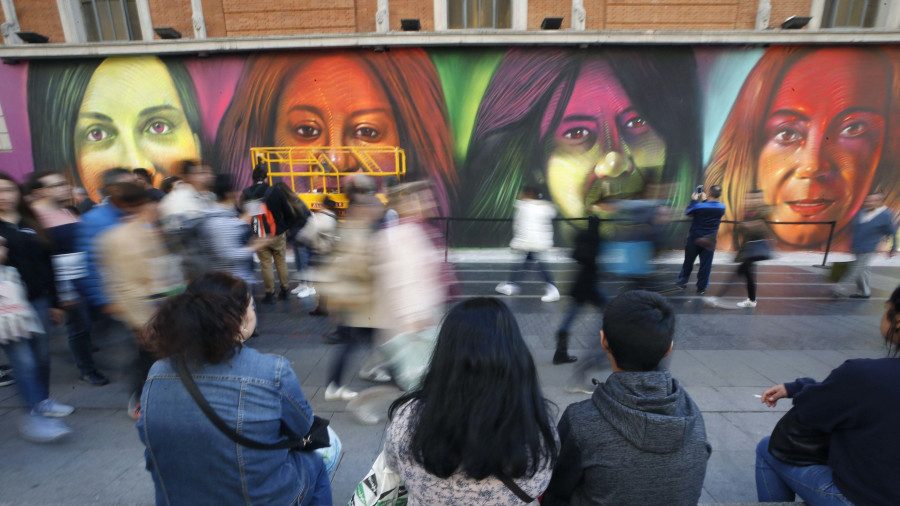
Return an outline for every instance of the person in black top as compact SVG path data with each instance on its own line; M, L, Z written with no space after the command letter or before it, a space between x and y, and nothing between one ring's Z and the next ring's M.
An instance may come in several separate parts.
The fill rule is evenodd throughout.
M286 217L291 215L290 204L282 191L269 185L267 181L268 171L264 165L258 163L252 174L254 184L244 190L241 196L245 211L252 215L256 233L261 236L275 237L269 245L258 250L257 255L259 259L266 294L262 302L266 304L275 304L273 261L278 274L280 285L279 299L286 300L289 295L289 275L286 260L286 236L287 228Z
M147 191L147 194L152 201L158 202L162 200L167 194L161 190L153 187L152 177L149 171L143 168L137 168L132 171L136 178L138 184Z
M75 286L87 275L87 253L77 246L77 237L80 220L70 211L64 207L70 193L70 187L62 175L51 171L38 171L32 173L29 178L32 188L32 202L31 207L37 219L52 239L52 261L56 281L57 295L60 305L66 312L66 323L69 347L80 373L80 380L96 386L101 386L110 382L97 368L93 359L91 335L92 331L87 303L79 294Z
M900 482L897 478L898 460L900 453L900 371L900 287L897 287L886 303L880 326L880 332L889 351L886 358L848 360L832 371L823 382L807 378L773 386L763 392L761 402L773 408L779 399L792 398L797 422L829 435L827 464L806 466L793 465L776 459L768 450L770 437L763 438L756 450L756 480L758 497L760 502L793 502L795 494L808 504L900 505Z
M20 433L26 439L37 442L49 442L72 432L66 425L55 419L71 414L74 409L49 397L50 363L49 333L54 322L61 322L63 314L59 307L50 252L50 238L40 225L23 199L19 187L9 175L0 172L0 251L0 262L17 270L25 289L29 303L34 309L40 322L39 328L20 339L3 343L1 347L12 365L18 381L17 385L29 411L20 424Z

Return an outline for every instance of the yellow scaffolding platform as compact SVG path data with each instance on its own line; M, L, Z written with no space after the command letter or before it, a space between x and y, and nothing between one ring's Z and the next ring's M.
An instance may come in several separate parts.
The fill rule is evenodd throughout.
M357 174L365 174L375 177L397 176L402 179L406 172L406 154L402 148L390 146L356 147L341 146L319 146L315 147L255 147L250 149L254 167L261 163L268 169L269 183L274 185L274 178L288 178L291 189L312 209L321 208L321 204L326 196L336 202L339 209L346 209L347 201L342 192L341 178ZM351 166L353 169L339 168L333 162L338 156L347 161L343 166ZM307 178L308 184L302 186L303 191L297 191L297 178Z

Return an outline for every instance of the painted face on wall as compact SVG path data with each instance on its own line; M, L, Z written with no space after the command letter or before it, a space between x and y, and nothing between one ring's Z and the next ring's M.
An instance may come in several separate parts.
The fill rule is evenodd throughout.
M181 160L201 158L199 137L191 129L173 81L165 65L156 57L107 58L95 71L87 87L78 115L75 131L75 151L78 170L83 185L93 197L97 197L97 191L101 185L101 173L111 168L145 168L154 175L154 183L159 183Z
M395 115L387 94L371 71L356 59L346 56L326 56L315 60L303 68L285 85L277 108L275 146L322 147L395 147L399 145L399 136ZM354 155L342 150L323 150L322 154L330 165L341 171L357 171L370 160L366 157ZM373 155L372 159L383 169L394 170L394 155ZM312 181L314 186L323 185L324 181ZM328 181L329 188L333 188L334 182Z
M566 105L560 124L552 131L547 132L554 112L556 99L552 101L544 116L543 129L551 138L551 152L547 165L547 182L552 199L566 217L584 217L588 206L601 198L632 198L640 195L646 185L658 182L665 158L665 143L636 109L609 65L604 60L592 60L585 63L577 79L571 98Z
M772 101L763 130L763 143L759 158L757 186L765 193L767 203L773 206L772 222L837 221L836 230L841 231L859 209L871 186L881 155L885 134L890 78L886 65L879 57L866 51L849 49L830 49L816 52L801 59L786 73ZM778 239L795 246L818 246L826 241L829 231L828 226L772 225Z

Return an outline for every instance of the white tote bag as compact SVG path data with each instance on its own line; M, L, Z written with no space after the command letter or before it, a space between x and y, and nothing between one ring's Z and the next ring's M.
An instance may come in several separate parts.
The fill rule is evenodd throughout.
M366 476L358 485L347 506L406 506L408 499L408 493L399 475L393 470L387 466L385 455L381 451Z

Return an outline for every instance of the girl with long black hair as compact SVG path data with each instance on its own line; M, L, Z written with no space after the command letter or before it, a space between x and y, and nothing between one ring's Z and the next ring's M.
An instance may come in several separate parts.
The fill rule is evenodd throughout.
M558 435L552 422L548 401L543 397L532 358L512 313L505 304L494 298L473 298L458 304L447 314L441 327L429 369L420 387L394 401L389 412L392 421L388 429L384 452L388 466L398 472L409 492L409 504L466 504L517 505L524 501L523 495L533 499L540 495L548 484L559 449Z

